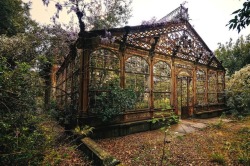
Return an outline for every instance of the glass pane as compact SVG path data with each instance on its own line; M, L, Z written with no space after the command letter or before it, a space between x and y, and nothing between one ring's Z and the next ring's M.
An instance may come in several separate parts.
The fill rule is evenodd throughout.
M164 77L154 76L154 92L170 92L171 90L170 91L171 87L171 81L169 77Z
M225 94L223 93L218 93L218 101L219 103L223 103L224 101Z
M154 76L161 76L170 77L171 75L171 70L169 66L166 62L161 61L157 62L154 66L153 69Z
M219 72L218 75L218 83L224 83L224 74L221 72Z
M215 93L211 93L209 94L208 95L208 102L211 103L217 103L217 94Z
M217 86L216 83L217 85L216 76L216 72L214 71L210 71L208 74L208 91L209 93L214 92L218 91L217 90Z
M196 81L196 92L197 104L200 105L204 104L205 102L205 95L206 79L206 74L203 70L199 69L198 69L196 73L197 80Z
M120 80L120 61L118 57L118 56L111 51L104 49L100 49L96 51L95 51L90 55L89 74L89 90L90 88L89 95L89 108L90 112L97 111L96 109L101 108L102 108L103 102L100 98L100 95L106 95L104 94L109 92L104 90L106 90L111 86L119 86Z
M112 52L104 49L101 49L94 52L90 55L90 67L93 68L99 68L115 70L119 70L120 65L119 61L120 62L119 58Z
M130 88L135 90L137 94L137 100L136 104L135 109L141 109L148 108L149 93L149 68L148 64L145 59L141 58L143 57L131 56L133 57L128 58L126 62L125 63L125 84L127 88Z
M94 52L90 55L90 70L89 68L90 74L90 80L89 85L91 89L91 90L100 89L105 89L106 87L115 85L119 86L120 79L119 77L120 71L119 66L120 68L120 61L118 57L112 52L104 49L101 49Z
M149 106L149 100L148 102L149 98L149 93L139 93L136 104L135 108L136 107L135 109L142 109L150 107Z
M144 58L136 56L131 56L133 57L128 58L125 64L125 71L128 72L136 73L149 74L149 68L148 64Z
M91 90L96 89L103 89L109 86L111 86L115 85L119 86L119 72L117 71L112 71L97 69L90 69L90 85Z
M166 62L161 61L157 63L156 63L153 68L153 72L154 76L153 78L154 84L154 92L170 92L171 90L171 77L170 79L171 74L171 70L169 66Z
M171 109L170 100L170 93L154 93L154 108L158 108L163 110L166 109Z

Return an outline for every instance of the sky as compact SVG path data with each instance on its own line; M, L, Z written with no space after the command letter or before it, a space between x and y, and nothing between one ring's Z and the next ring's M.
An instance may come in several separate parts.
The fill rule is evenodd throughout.
M185 7L188 8L189 15L191 24L200 36L212 51L218 48L218 43L225 44L231 37L234 41L242 35L245 36L250 34L250 26L243 30L238 34L237 30L229 30L228 26L226 26L229 20L234 17L230 14L234 11L242 7L244 0L186 0ZM127 25L132 26L136 25L140 25L143 20L149 20L153 17L160 19L178 7L185 2L184 0L133 0L132 5L132 17L129 21ZM42 24L47 24L52 23L50 20L51 16L55 13L55 8L53 2L47 7L43 5L42 0L31 0L32 2L31 17ZM64 22L68 22L70 17L66 12L60 14L60 21ZM26 2L29 0L24 0L22 1Z

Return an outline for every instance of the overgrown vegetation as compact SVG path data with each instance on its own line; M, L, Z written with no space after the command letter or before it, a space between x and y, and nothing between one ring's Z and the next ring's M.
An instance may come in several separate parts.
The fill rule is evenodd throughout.
M93 100L95 100L95 106L90 107L95 109L91 110L93 113L97 113L98 117L99 115L100 117L103 122L107 122L111 120L114 120L114 118L121 114L126 110L133 109L136 101L138 97L137 97L135 92L131 89L123 89L118 86L113 85L115 86L110 86L106 88L105 87L105 91L101 91L97 94L99 95L92 96Z
M247 65L240 70L236 72L232 76L229 80L227 84L227 105L230 109L233 114L240 116L249 115L250 113L250 65Z
M61 63L68 52L69 46L72 40L75 40L77 35L70 25L64 25L62 30L62 25L42 26L37 23L30 18L29 11L32 3L24 3L20 0L6 0L0 2L0 12L0 101L0 165L69 165L73 163L80 165L92 165L88 161L84 159L76 149L73 142L71 142L71 138L65 137L63 129L58 130L58 124L48 116L56 107L49 104L51 95L51 71L53 64ZM97 9L101 3L92 6L88 5L78 6L78 9L86 7L86 9L91 9L90 16L94 22L90 22L87 26L91 28L98 26L102 23L106 26L113 25L118 25L127 20L130 16L130 9L129 4L122 1L114 4L113 1L107 1L106 6L109 10L105 20L101 21L99 16L91 17L91 15L100 12ZM58 115L58 118L65 123L76 116L74 112L70 111ZM77 5L73 2L81 2L68 0L68 4ZM60 8L60 3L55 6ZM46 4L49 1L42 1ZM84 20L88 20L85 16ZM123 5L121 9L120 4Z
M219 43L219 47L215 52L217 58L221 61L222 61L222 65L226 68L227 74L228 75L230 76L235 73L234 72L239 70L243 67L248 64L250 64L250 57L249 53L250 47L250 35L249 35L245 37L242 36L235 41L232 41L232 39L224 44Z

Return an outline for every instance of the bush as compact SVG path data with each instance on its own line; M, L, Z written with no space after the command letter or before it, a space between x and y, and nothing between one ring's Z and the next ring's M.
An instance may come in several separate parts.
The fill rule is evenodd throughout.
M27 111L28 112L18 112L7 114L1 117L0 126L0 140L1 144L0 151L0 165L38 165L42 161L43 157L44 144L45 138L43 134L39 130L36 125L40 120L37 116L32 113Z
M94 96L96 101L95 107L91 107L94 108L91 111L98 114L104 123L110 120L123 113L125 110L132 109L134 108L137 97L135 93L132 89L123 89L117 86L110 86L105 92L101 92L96 96Z
M39 165L43 157L44 137L42 133L37 129L36 125L40 120L36 113L36 99L39 89L37 85L38 81L37 73L31 71L31 67L28 63L15 61L12 67L8 62L7 58L0 55L0 114L0 165Z
M227 89L226 93L227 97L227 106L229 107L231 112L237 115L241 115L239 116L250 114L250 65L247 65L240 70L234 73L230 79L227 84Z

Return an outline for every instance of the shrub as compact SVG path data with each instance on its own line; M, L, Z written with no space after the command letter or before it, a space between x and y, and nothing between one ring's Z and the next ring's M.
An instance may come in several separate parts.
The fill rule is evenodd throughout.
M240 70L234 73L230 79L227 84L227 89L226 93L227 97L227 105L230 109L231 112L237 115L246 115L250 113L250 65L247 65Z
M37 84L39 82L37 79L37 73L31 71L31 67L28 63L15 61L13 66L11 66L6 58L0 55L0 123L0 165L38 165L43 157L44 137L43 135L36 126L40 119L36 114L36 98L39 91Z
M104 123L110 120L121 114L127 109L132 109L134 108L137 97L135 93L132 89L122 89L121 87L117 86L112 86L107 88L107 90L103 92L101 92L96 96L95 97L96 102L95 107L91 107L95 109L92 109L91 111L98 114Z
M26 111L21 113L17 112L14 113L6 114L2 118L0 122L0 136L1 134L0 140L1 144L0 151L0 165L38 165L42 161L43 155L45 137L35 125L40 121L39 117L30 112Z

